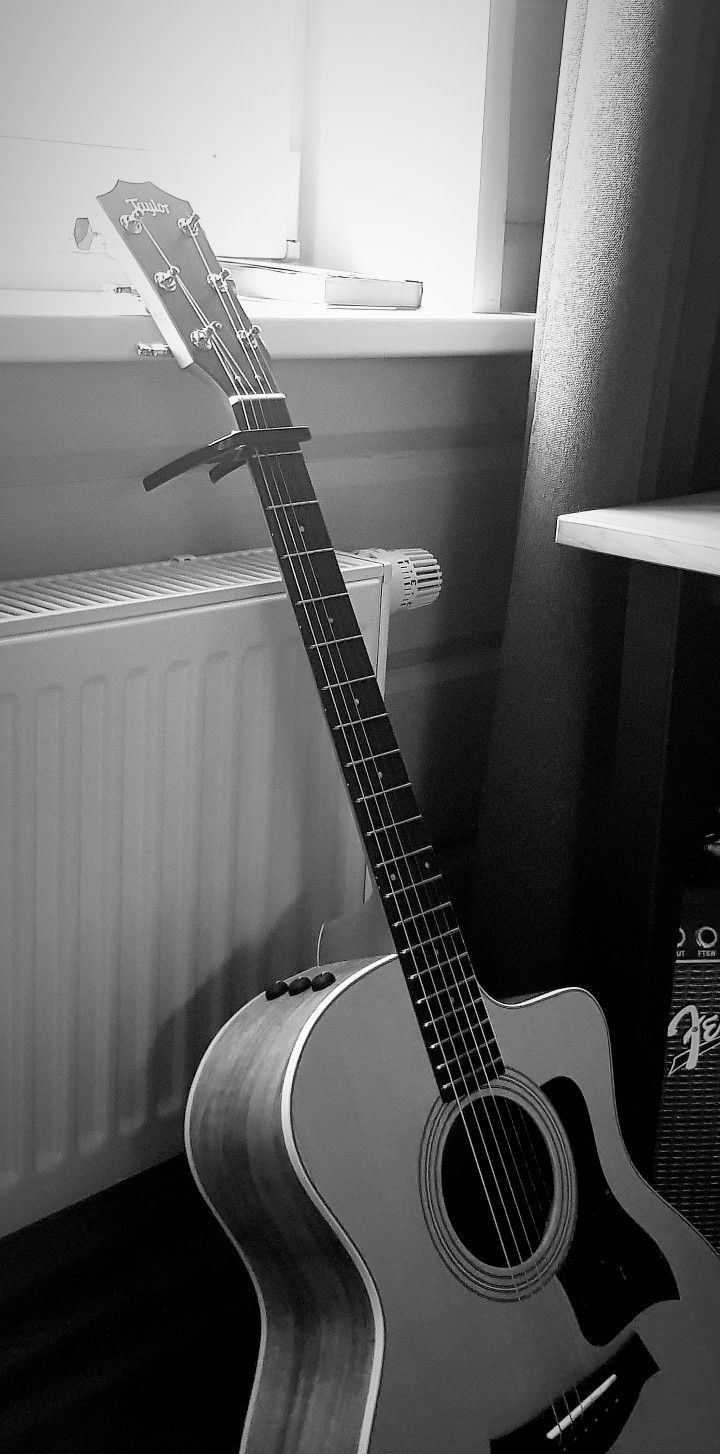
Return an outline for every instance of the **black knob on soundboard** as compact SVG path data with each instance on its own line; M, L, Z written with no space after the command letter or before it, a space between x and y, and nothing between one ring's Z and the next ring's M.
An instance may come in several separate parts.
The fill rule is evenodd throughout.
M287 982L288 995L298 995L311 988L311 979L306 975L299 975Z
M288 986L285 980L279 979L274 982L266 989L265 994L267 1000L272 1000L281 996L288 991Z
M311 986L314 991L318 991L327 987L335 982L336 977L331 971L324 971L315 975L311 981Z

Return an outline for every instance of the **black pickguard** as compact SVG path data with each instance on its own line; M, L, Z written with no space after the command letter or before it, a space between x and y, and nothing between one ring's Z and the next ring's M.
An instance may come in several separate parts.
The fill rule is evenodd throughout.
M609 1343L644 1309L658 1302L680 1298L670 1265L654 1241L617 1202L606 1181L599 1160L592 1124L582 1093L573 1080L557 1076L541 1087L562 1123L572 1147L577 1179L578 1214L574 1238L557 1275L573 1308L584 1337L595 1346Z

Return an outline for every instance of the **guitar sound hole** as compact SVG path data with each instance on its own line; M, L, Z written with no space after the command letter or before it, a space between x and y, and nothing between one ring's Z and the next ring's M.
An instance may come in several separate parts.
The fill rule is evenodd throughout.
M491 1092L466 1105L455 1116L447 1132L442 1152L440 1182L446 1215L454 1231L468 1252L488 1267L504 1269L526 1263L538 1249L548 1229L554 1202L554 1170L546 1142L537 1121L514 1098Z

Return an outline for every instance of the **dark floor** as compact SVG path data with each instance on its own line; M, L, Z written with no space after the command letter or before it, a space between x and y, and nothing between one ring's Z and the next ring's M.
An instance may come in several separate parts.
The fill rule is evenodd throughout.
M0 1242L0 1454L165 1454L237 1454L257 1353L259 1322L255 1295L242 1263L198 1193L181 1156Z

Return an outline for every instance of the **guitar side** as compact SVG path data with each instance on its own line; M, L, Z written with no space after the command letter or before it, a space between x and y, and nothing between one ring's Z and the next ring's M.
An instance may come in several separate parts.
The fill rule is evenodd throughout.
M580 991L563 991L518 1005L494 1005L493 1016L508 1062L542 1083L559 1073L572 1076L585 1095L602 1167L614 1197L668 1260L680 1296L651 1302L607 1347L594 1347L579 1333L557 1277L523 1300L503 1304L467 1288L449 1271L430 1236L417 1182L424 1129L437 1101L435 1087L404 1005L405 987L393 958L336 967L337 982L329 991L294 1002L255 1000L221 1031L198 1073L188 1109L188 1150L198 1182L254 1272L265 1317L263 1344L243 1445L244 1454L394 1454L405 1447L417 1454L488 1454L497 1435L520 1426L600 1365L630 1331L638 1332L658 1366L617 1438L602 1446L622 1454L712 1454L720 1425L720 1264L703 1240L644 1184L627 1158L615 1120L605 1022L591 998Z
M261 1345L242 1444L242 1454L317 1454L326 1448L336 1454L356 1454L379 1366L382 1318L372 1284L327 1206L321 1211L300 1180L291 1137L283 1123L283 1095L297 1047L328 994L269 1002L261 994L238 1012L217 1034L199 1065L189 1096L185 1124L186 1151L198 1187L246 1264L254 1284L261 1312ZM376 959L335 967L339 986Z

